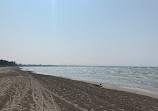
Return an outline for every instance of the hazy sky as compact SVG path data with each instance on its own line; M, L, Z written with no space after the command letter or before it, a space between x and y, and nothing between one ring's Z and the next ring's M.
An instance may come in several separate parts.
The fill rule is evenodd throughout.
M158 66L158 0L0 0L0 59L4 59L11 60L15 61L19 63L32 64L53 64L98 65L126 65L149 66Z

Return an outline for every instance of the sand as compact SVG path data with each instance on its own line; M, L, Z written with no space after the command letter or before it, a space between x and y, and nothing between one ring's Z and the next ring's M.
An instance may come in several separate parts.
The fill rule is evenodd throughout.
M115 88L109 89L111 88L100 87L97 85L81 81L78 81L65 78L46 75L38 74L28 71L23 71L19 69L21 68L15 67L0 67L0 111L158 111L158 99L153 97L137 94L133 92L116 90Z

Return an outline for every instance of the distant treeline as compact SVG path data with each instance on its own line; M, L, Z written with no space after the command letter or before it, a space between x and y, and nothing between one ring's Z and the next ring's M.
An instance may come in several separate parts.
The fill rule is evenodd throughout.
M0 67L9 66L17 66L16 62L12 61L2 60L0 60Z

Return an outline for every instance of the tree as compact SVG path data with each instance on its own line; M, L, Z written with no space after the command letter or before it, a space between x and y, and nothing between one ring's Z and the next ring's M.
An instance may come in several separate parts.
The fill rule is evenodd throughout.
M0 60L0 67L9 66L17 66L16 62L12 61L2 60Z

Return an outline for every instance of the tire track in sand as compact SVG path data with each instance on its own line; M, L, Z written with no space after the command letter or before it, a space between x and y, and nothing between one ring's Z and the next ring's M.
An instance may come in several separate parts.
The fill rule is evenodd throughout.
M88 111L88 110L77 105L60 96L54 92L50 91L49 89L45 87L35 78L29 73L31 72L25 72L20 70L16 68L9 68L9 71L0 71L4 73L1 74L0 72L0 104L2 105L0 108L1 111L61 111L60 107L58 105L55 101L54 98L57 98L72 107L76 108L77 110L78 111ZM5 70L7 70L7 68L2 68Z
M0 81L0 103L4 104L0 109L2 111L16 111L14 110L23 111L61 111L57 104L55 103L53 98L51 94L47 91L45 91L46 89L35 79L30 75L22 72L21 70L17 76L9 76L0 78L1 81ZM5 98L7 90L10 94L7 100L8 101L1 101L4 99L1 99L1 98Z

